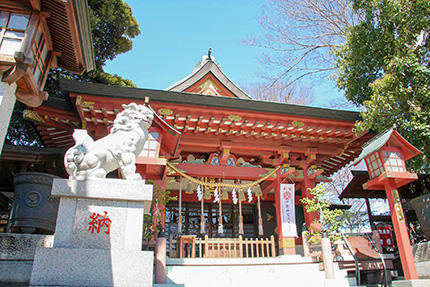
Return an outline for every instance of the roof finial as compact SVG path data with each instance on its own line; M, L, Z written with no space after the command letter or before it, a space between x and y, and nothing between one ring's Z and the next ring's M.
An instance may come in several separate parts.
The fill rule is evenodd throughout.
M212 50L213 49L209 48L208 53L208 58L211 62L212 61L211 54Z

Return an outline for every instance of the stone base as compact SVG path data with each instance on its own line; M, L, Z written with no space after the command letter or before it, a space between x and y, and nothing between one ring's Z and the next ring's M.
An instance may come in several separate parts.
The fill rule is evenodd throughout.
M60 179L54 179L52 189L52 195L60 198L60 202L57 219L53 248L124 249L138 251L142 250L142 229L144 214L149 212L152 199L152 185L147 185L140 181L130 181L118 179L90 179L83 181ZM105 212L111 221L109 234L106 234L108 228L104 226L99 230L91 229L92 216L97 213L102 216Z
M147 251L141 251L94 249L54 248L37 248L34 261L33 270L31 277L30 286L137 286L152 286L153 270L153 252Z
M416 280L408 280L392 281L392 286L395 287L426 287L430 286L430 279L420 279Z
M38 247L46 247L44 248L52 247L53 243L53 235L42 235L28 234L0 233L0 286L6 286L20 283L28 285L31 275L35 250Z

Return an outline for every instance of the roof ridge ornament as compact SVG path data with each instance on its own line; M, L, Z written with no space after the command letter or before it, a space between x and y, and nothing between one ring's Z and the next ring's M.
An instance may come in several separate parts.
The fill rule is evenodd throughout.
M209 48L208 53L208 60L211 61L212 61L211 54L212 52L212 48Z

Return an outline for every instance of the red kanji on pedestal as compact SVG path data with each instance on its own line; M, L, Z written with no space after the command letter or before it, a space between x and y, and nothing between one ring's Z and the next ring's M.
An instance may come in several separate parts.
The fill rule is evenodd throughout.
M107 231L105 231L105 234L110 234L110 227L112 222L109 218L106 211L104 211L104 215L100 215L100 214L94 212L90 217L91 221L89 222L89 226L88 231L92 232L93 234L95 230L98 233L100 233L101 227L106 226Z

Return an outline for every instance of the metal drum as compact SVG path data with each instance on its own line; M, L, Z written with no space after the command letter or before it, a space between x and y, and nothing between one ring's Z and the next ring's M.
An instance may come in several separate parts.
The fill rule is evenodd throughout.
M55 229L57 212L59 203L58 199L51 197L51 191L53 179L58 177L53 175L36 172L25 172L16 174L14 180L14 197L9 225L11 232L20 233L54 234Z

